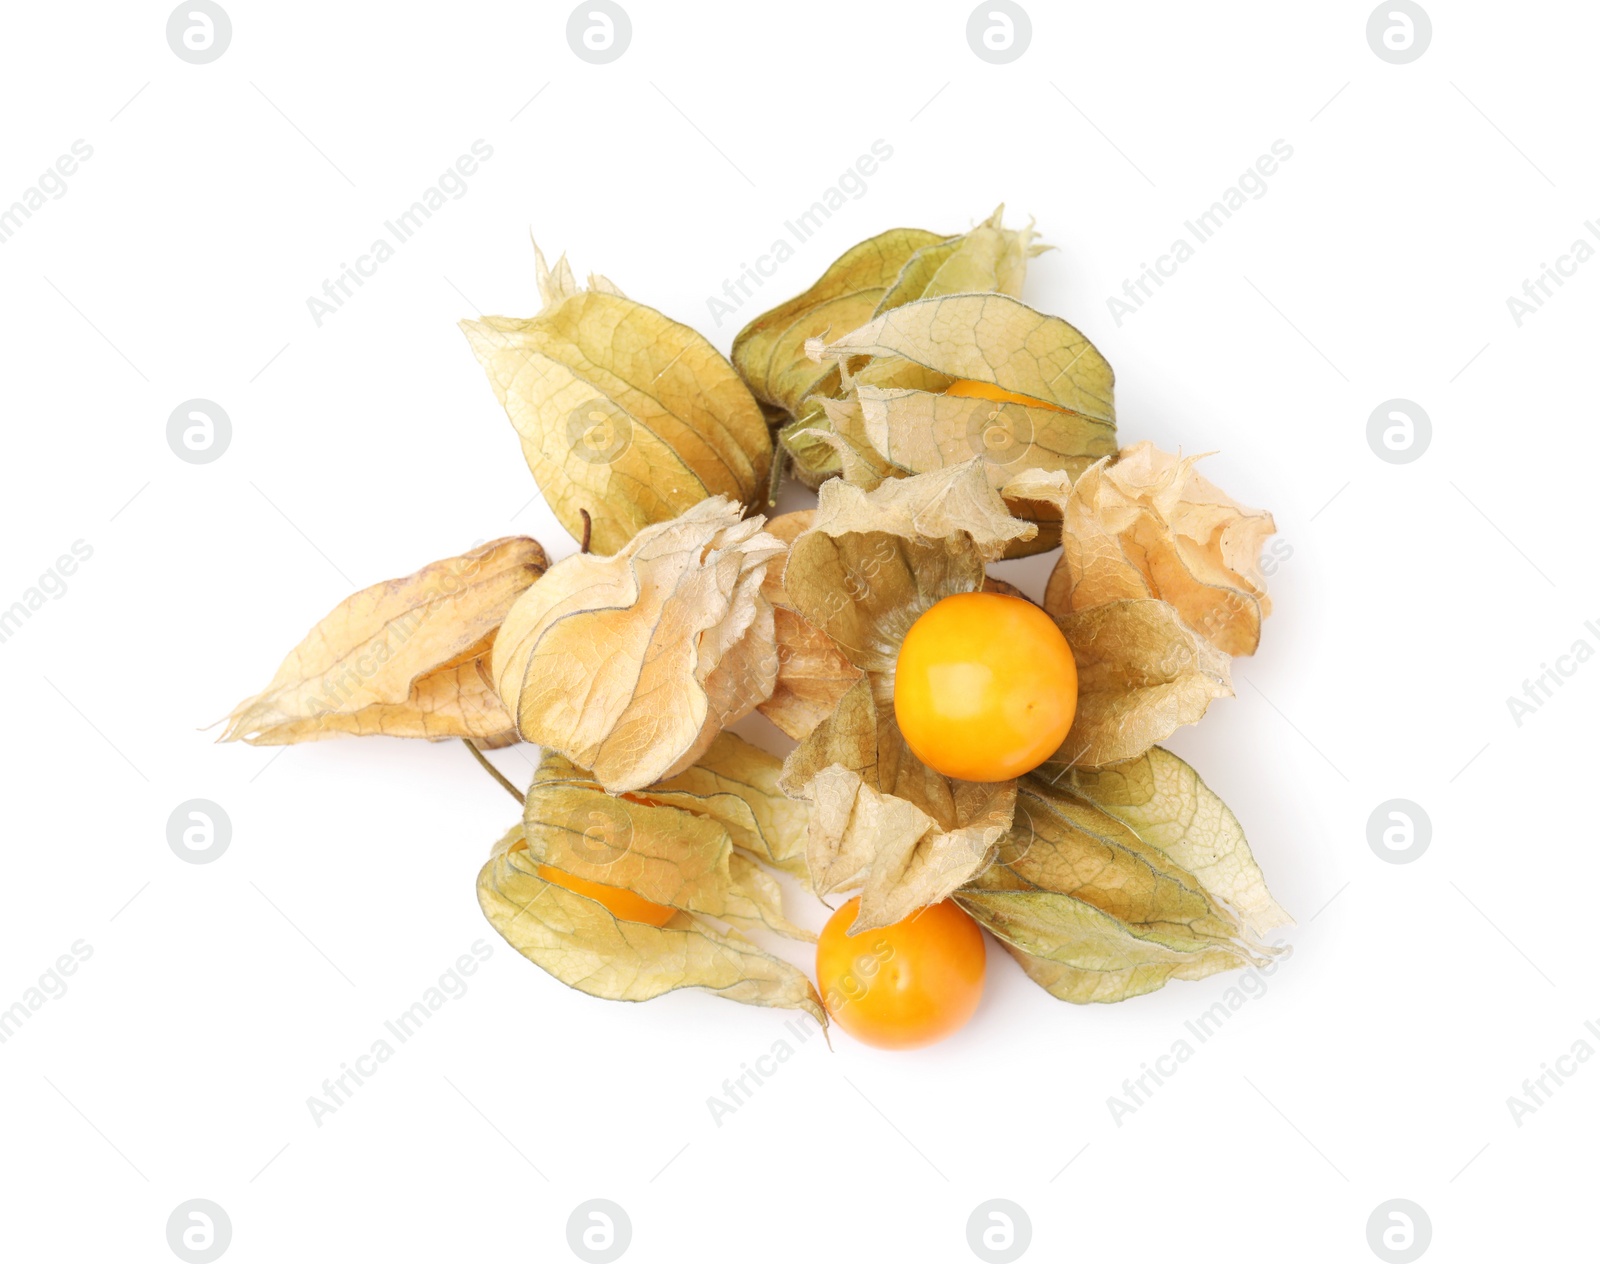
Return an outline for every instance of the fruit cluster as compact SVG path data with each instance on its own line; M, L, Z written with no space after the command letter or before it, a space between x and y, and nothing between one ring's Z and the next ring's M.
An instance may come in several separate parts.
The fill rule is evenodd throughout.
M982 995L986 931L1050 994L1072 1002L1113 1001L1267 959L1261 936L1284 922L1234 817L1188 765L1157 744L1230 691L1230 656L1254 652L1269 605L1259 564L1272 517L1238 504L1194 471L1195 459L1117 443L1111 367L1077 328L1019 299L1035 234L1005 228L999 212L963 235L896 229L847 250L806 292L751 321L726 359L701 336L596 276L580 287L567 264L537 258L543 307L533 316L463 322L547 503L582 548L554 565L530 538L504 538L353 595L316 625L262 692L234 709L224 738L283 744L346 734L461 739L519 802L521 818L492 850L477 886L487 919L522 954L568 985L607 999L641 1000L693 986L745 1003L805 1010L874 1044L911 1048L960 1029ZM787 918L780 875L843 902L817 941L817 984L752 935L817 938ZM1060 547L1060 556L1037 602L990 574L991 563ZM530 785L512 786L481 753L520 740L542 748ZM729 729L757 711L794 743L781 760ZM816 508L765 517L789 475L816 492Z

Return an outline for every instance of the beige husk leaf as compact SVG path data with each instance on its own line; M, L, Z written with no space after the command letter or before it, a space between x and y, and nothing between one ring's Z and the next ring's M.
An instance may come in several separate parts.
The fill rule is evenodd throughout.
M788 736L799 741L832 713L846 692L862 675L832 638L798 612L789 601L782 582L788 547L799 534L812 526L815 511L803 510L774 517L766 523L766 532L785 542L785 555L770 562L761 590L773 606L778 660L777 681L771 697L757 707L763 715Z
M579 289L563 256L552 274L536 249L542 309L530 319L487 317L460 323L520 437L525 458L555 516L575 538L582 538L582 509L592 516L594 550L615 553L645 525L667 521L707 497L725 496L748 506L765 494L772 454L771 435L762 411L730 364L699 333L624 295L605 278L591 277L589 289Z
M832 638L864 678L852 686L833 713L808 734L786 761L780 786L812 806L806 858L819 896L861 886L862 900L852 933L888 925L948 895L984 865L991 849L1010 822L1016 784L954 781L928 767L911 752L893 719L892 676L900 642L914 620L944 596L983 588L986 563L1034 528L1009 517L977 461L949 469L886 483L870 493L835 479L824 484L813 525L792 544L783 578L787 597L801 615Z
M832 451L837 472L849 482L871 488L886 478L929 472L982 457L991 486L999 490L1024 471L1037 480L1053 473L1066 480L1116 452L1112 370L1098 351L1072 325L999 294L959 294L907 304L828 344L817 338L807 345L812 355L841 365L845 389L841 400L821 400L807 415L812 427L794 432L793 441L827 445ZM1060 543L1060 506L1050 497L1017 498L1007 495L1010 512L1040 526L1035 538L1008 551L1013 556L1045 551ZM961 381L980 382L1039 403L1005 402L945 393Z
M832 639L791 608L774 606L775 634L779 667L774 693L757 708L780 730L795 741L805 737L833 711L842 697L861 675Z
M812 429L795 433L794 442L820 442L832 451L837 474L854 485L871 489L886 479L933 471L982 456L991 486L1000 491L1020 475L1039 477L1053 471L1066 481L1116 449L1115 425L1057 409L955 396L926 390L873 387L859 383L841 399L817 400L821 413ZM1061 510L1051 499L1006 497L1010 513L1039 527L1037 536L1008 548L1007 556L1024 556L1046 551L1061 544Z
M1072 649L1078 672L1079 696L1073 727L1047 765L1096 767L1135 758L1183 726L1199 721L1214 698L1232 695L1229 658L1186 626L1175 608L1162 601L1147 599L1114 601L1054 618Z
M876 697L871 678L855 685L834 714L803 741L786 762L783 787L812 806L807 858L818 895L861 889L861 904L851 930L852 934L899 922L922 907L946 898L985 865L990 852L1012 820L1016 782L980 783L946 778L914 756L895 724L891 698Z
M430 564L412 575L374 585L349 597L318 622L282 663L265 690L235 707L220 740L279 745L350 735L475 739L491 747L516 738L512 721L488 679L488 661L498 628L517 599L544 573L549 563L541 546L529 537L495 539L467 553Z
M769 561L782 551L782 542L761 532L762 518L742 519L739 506L720 497L701 502L670 522L645 527L614 557L576 554L551 567L544 579L513 606L495 643L491 679L523 738L560 751L612 793L637 790L689 767L706 751L719 731L748 713L773 693L778 667L772 606L760 590Z
M1234 655L1255 653L1270 604L1260 566L1261 547L1276 529L1271 514L1242 506L1194 471L1200 457L1183 457L1163 452L1147 441L1124 449L1116 459L1096 463L1073 480L1030 469L1005 486L1007 496L1052 504L1064 517L1063 554L1051 576L1043 604L1055 616L1120 599L1156 596L1176 607L1187 624L1221 650Z
M477 879L478 898L489 923L519 952L566 985L604 999L642 1001L684 987L701 988L742 1003L803 1010L826 1027L827 1019L813 985L800 970L754 946L735 931L725 932L694 915L679 910L662 928L617 919L599 902L538 877L539 860L527 844L523 825L518 824L499 841Z
M1126 765L1097 772L1074 770L1056 785L1035 773L1020 780L1014 823L999 848L995 864L955 896L961 904L998 937L1033 979L1058 998L1079 1003L1116 1001L1158 989L1171 979L1194 979L1241 966L1266 964L1275 953L1257 938L1291 920L1272 899L1236 819L1185 762L1158 747Z
M792 419L780 434L799 478L812 488L839 471L831 445L816 436L827 428L819 402L841 390L837 367L807 357L806 340L855 329L879 315L919 298L989 290L1020 296L1029 258L1048 248L1036 242L1031 225L1017 231L1003 227L1003 206L967 233L947 237L917 229L895 229L858 244L832 263L811 289L754 319L736 338L731 358L759 400Z

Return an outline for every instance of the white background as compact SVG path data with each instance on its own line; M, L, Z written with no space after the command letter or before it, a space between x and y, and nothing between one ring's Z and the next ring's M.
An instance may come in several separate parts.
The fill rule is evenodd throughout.
M1598 877L1590 723L1600 665L1587 664L1519 728L1505 702L1600 619L1594 560L1596 262L1517 327L1505 303L1597 216L1593 6L1432 4L1433 45L1412 65L1387 65L1366 44L1367 4L1032 4L1033 45L1011 66L986 65L966 45L966 3L632 3L633 44L613 65L585 65L567 47L564 4L338 6L232 1L233 44L213 65L186 65L167 48L164 4L8 5L0 46L0 207L82 137L94 155L0 250L5 479L0 608L21 597L76 539L94 555L1 649L7 832L0 904L0 1008L81 938L94 955L0 1050L4 1255L19 1260L171 1260L164 1223L184 1199L213 1199L233 1220L229 1261L567 1259L566 1217L585 1198L613 1199L633 1221L632 1259L969 1259L965 1221L983 1199L1010 1198L1032 1219L1031 1259L1365 1260L1371 1210L1397 1196L1427 1209L1437 1260L1579 1258L1592 1251L1596 1061L1517 1127L1505 1100L1600 1021L1590 908ZM1278 899L1298 917L1291 960L1137 1112L1114 1123L1106 1101L1236 980L1225 975L1107 1008L1056 1003L994 949L984 1005L959 1037L915 1055L814 1040L718 1128L705 1099L785 1033L783 1015L686 993L631 1007L568 992L497 939L474 902L474 874L515 810L458 746L348 740L286 750L214 745L205 727L262 684L308 625L352 590L512 531L568 553L456 320L537 307L529 234L728 346L742 319L804 287L845 246L900 223L956 232L1003 201L1058 248L1034 262L1026 298L1081 325L1115 366L1122 439L1207 452L1214 481L1273 512L1292 553L1273 579L1276 611L1232 698L1172 742L1237 811ZM738 317L715 326L705 302L881 137L894 156ZM319 329L305 302L481 137L495 154L450 204ZM305 1102L479 939L494 949L472 984L319 1128ZM1105 302L1281 137L1294 157L1154 298L1119 327ZM185 465L166 447L167 414L191 397L215 399L233 418L233 445L214 465ZM1382 463L1365 442L1368 413L1390 397L1415 399L1433 418L1432 447L1412 465ZM185 865L166 846L168 813L194 796L225 806L234 840L217 863ZM1434 841L1414 864L1384 864L1367 845L1368 814L1395 796L1425 807Z

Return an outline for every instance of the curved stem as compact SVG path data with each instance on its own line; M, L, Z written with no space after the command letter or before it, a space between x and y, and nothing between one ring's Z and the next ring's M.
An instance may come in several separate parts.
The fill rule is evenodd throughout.
M580 547L580 552L585 555L590 552L592 531L592 517L586 509L579 509L583 525Z
M478 763L520 804L525 802L525 795L489 761L478 747L470 740L463 737L462 741Z

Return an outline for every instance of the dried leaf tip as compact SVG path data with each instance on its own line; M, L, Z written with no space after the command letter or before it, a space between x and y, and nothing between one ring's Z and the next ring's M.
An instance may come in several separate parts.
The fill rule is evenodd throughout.
M753 504L767 485L772 452L771 433L761 409L727 361L700 333L625 295L605 276L591 275L588 289L579 286L564 255L551 269L536 246L536 264L542 307L529 319L487 316L460 324L521 441L524 456L554 515L576 540L581 530L579 507L591 512L594 547L605 554L617 551L643 526L668 520L707 497L722 496Z
M507 537L432 564L408 576L379 583L352 595L317 623L282 663L264 691L236 706L220 740L286 745L346 735L379 735L441 739L461 736L497 746L515 738L514 726L488 679L489 658L499 626L516 601L545 571L549 563L541 546L529 537Z

